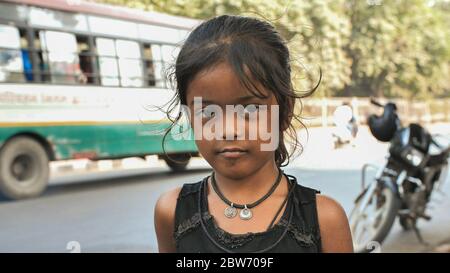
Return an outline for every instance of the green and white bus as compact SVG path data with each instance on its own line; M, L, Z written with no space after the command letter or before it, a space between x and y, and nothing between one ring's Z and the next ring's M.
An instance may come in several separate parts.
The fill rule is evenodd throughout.
M0 195L10 199L19 199L37 196L44 191L48 183L50 161L86 158L91 160L112 159L157 155L165 160L172 169L177 171L185 168L190 157L199 155L194 140L175 140L169 133L164 142L165 154L162 147L164 131L170 124L163 111L154 111L154 106L165 107L174 93L165 81L164 72L168 64L174 61L181 42L200 21L191 19L76 0L9 0L0 2Z

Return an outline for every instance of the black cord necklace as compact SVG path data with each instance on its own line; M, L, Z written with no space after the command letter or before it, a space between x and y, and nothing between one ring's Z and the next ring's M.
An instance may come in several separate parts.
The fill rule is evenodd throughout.
M240 214L240 218L243 220L250 220L253 215L251 209L255 207L267 199L275 190L280 183L283 171L281 169L277 169L279 170L277 178L269 191L262 197L256 201L250 204L246 204L242 205L240 204L236 204L228 200L223 194L218 187L217 183L215 179L215 175L214 171L211 175L212 186L214 190L218 195L228 206L225 210L224 213L227 218L234 218L237 214L237 209L241 209Z
M206 199L207 194L206 189L207 191L207 185L206 187L208 177L206 177L201 184L200 192L198 200L198 206L200 218L200 222L201 226L207 237L215 246L224 252L229 253L237 253L222 246L214 239L206 227L203 217L201 204L202 198L202 191L205 196L205 202L207 202L207 197ZM289 215L288 222L283 232L276 242L269 246L261 250L255 251L249 253L263 253L268 251L272 249L282 241L286 234L292 221L294 210L293 212L293 207L289 209ZM289 190L288 194L285 201L287 201L290 197L294 191L297 183L295 177L290 175L286 175L294 179L292 182L288 179L288 182L291 182L292 185ZM273 220L270 226L275 221ZM286 211L288 208L286 206ZM293 206L293 203L290 204Z

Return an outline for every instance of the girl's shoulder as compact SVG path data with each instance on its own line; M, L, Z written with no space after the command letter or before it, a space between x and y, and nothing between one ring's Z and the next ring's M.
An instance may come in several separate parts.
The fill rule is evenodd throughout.
M297 184L297 194L299 202L306 205L311 208L315 208L316 214L315 221L318 226L320 234L322 251L327 252L352 252L352 240L347 216L345 211L341 205L337 201L330 197L322 194L318 190Z
M175 215L176 203L178 197L182 189L182 187L177 187L161 194L158 199L155 206L155 219L158 219L169 224Z
M198 192L200 188L202 180L194 183L187 183L165 192L160 195L156 203L155 208L155 217L159 218L163 221L172 221L175 217L177 205L179 199L190 195Z
M320 221L325 224L330 223L334 223L334 224L338 223L347 222L347 217L345 211L341 205L337 201L330 197L325 195L318 195L316 200L318 216Z
M175 188L162 193L158 199L157 204L163 207L169 206L173 206L174 203L176 203L177 199L198 192L200 188L202 180L194 183L185 183L182 185Z
M175 224L175 215L177 202L176 201L179 194L181 190L181 186L176 188L168 191L160 195L156 203L154 210L154 221L155 231L157 236L158 242L158 247L160 252L176 252L175 243L173 239L172 232L174 228Z
M330 197L323 195L318 195L316 203L317 205L317 209L318 219L322 241L322 248L324 252L351 252L353 251L351 234L347 216L345 211L341 205L337 201Z
M201 185L204 179L191 183L185 183L160 195L156 203L155 210L155 216L168 220L173 220L175 217L177 206L180 207L180 200L182 200L183 206L182 206L185 210L192 206L193 210L196 203L192 203L190 199L197 198L199 192L201 188ZM320 191L316 190L317 189L306 187L296 182L295 198L299 203L304 204L312 203L317 205L317 210L328 210L335 211L340 209L339 204L330 198L325 196L320 195Z

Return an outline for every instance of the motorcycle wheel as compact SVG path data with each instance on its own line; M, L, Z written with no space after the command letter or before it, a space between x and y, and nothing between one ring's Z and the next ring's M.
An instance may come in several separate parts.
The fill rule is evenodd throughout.
M352 235L354 247L354 252L363 253L371 252L375 242L379 247L388 234L395 220L400 205L400 201L394 192L388 187L382 184L374 182L369 185L365 191L365 194L358 199L350 215L349 219Z

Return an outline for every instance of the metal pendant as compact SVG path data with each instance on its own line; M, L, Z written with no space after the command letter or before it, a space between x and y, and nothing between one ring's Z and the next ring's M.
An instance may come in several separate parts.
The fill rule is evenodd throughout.
M249 210L245 204L245 208L240 211L240 218L243 220L250 220L252 217L252 213L250 209Z
M227 207L224 212L225 216L228 218L234 218L237 214L237 209L233 207L233 203L232 202L231 206Z

